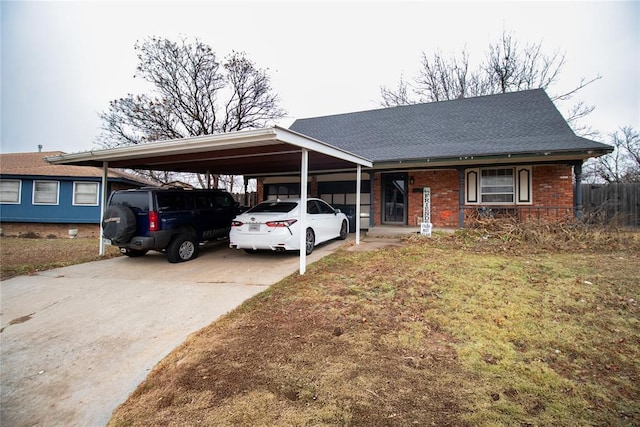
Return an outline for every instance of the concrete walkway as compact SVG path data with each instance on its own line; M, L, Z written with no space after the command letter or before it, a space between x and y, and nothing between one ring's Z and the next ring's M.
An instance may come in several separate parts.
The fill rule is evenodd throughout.
M189 336L276 282L298 270L299 258L294 254L261 253L249 255L221 244L201 250L199 258L183 264L169 264L163 254L151 253L141 258L122 257L47 271L33 276L23 276L0 282L0 358L1 426L103 426L108 422L114 409L125 400L156 364ZM352 245L353 236L347 242L337 241L317 247L307 261L311 263L329 254L343 244Z

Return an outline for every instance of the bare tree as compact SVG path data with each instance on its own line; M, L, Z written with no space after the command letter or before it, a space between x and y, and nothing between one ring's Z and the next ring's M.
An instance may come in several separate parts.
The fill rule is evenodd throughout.
M510 33L503 32L501 40L489 46L486 62L483 67L488 80L490 93L502 93L539 88L546 89L557 80L560 70L565 63L565 55L555 52L549 56L542 53L541 43L527 44L523 47L514 39Z
M101 113L102 131L97 140L98 144L106 148L145 143L151 141L171 139L264 127L285 114L279 105L279 99L272 89L267 70L258 68L243 52L232 52L221 64L212 48L197 39L191 43L185 39L175 42L163 38L151 37L134 45L139 61L134 77L143 79L152 87L148 94L128 95L110 102L108 110ZM166 173L146 173L147 178L165 182L174 178ZM207 186L203 177L197 177L200 186ZM234 181L230 178L225 178L229 183ZM213 183L217 186L217 175Z
M615 148L612 153L590 160L585 167L585 174L588 182L625 183L640 183L640 134L630 126L626 126L621 128L614 133L610 134L611 145Z
M401 82L399 87L405 90L405 95L381 87L381 106L392 106L394 99L401 99L404 104L423 102L430 102L540 88L545 89L554 102L559 103L570 100L579 90L601 78L600 75L590 79L583 78L573 89L560 93L550 93L559 80L560 73L565 63L565 53L555 52L547 56L543 51L541 42L522 45L515 40L511 33L505 31L497 42L489 45L484 59L476 68L470 68L470 56L464 48L459 56L444 57L439 51L430 57L423 51L421 65L413 85ZM578 124L579 119L590 113L594 107L578 102L569 108L565 118L576 131L583 135L593 134L592 130ZM411 86L416 98L406 97L406 86Z
M385 107L390 107L404 105L409 105L415 103L411 101L408 92L408 85L403 76L401 76L398 84L397 89L393 90L385 87L381 87L381 105Z
M430 60L423 51L419 73L415 80L415 92L421 96L421 101L426 102L434 102L451 99L462 98L469 96L469 85L470 79L468 67L468 54L464 49L460 58L453 57L449 59L445 59L440 52L435 53Z

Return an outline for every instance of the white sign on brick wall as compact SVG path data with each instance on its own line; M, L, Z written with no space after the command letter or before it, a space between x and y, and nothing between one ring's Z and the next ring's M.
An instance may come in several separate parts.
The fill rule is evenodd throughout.
M431 192L430 187L424 187L423 190L423 222L426 223L431 223L430 204L431 206Z
M421 234L427 236L431 236L432 227L431 220L431 214L430 210L431 200L431 191L429 187L423 187L423 221L421 225Z

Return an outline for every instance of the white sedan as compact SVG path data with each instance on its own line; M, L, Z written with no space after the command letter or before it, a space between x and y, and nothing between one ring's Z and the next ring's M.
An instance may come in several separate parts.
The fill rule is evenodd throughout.
M235 218L233 222L229 236L230 248L242 249L250 253L259 250L285 251L290 250L300 250L300 199L283 199L263 202ZM309 198L307 204L305 249L307 255L311 253L316 245L337 238L345 240L349 232L348 225L348 220L345 214L335 209L321 199Z

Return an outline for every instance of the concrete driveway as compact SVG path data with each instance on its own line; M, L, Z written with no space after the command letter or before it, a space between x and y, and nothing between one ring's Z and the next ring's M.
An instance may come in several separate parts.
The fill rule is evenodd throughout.
M202 250L197 260L179 264L169 264L163 254L151 253L141 258L122 257L47 271L33 276L23 276L0 282L0 334L1 426L101 426L107 423L114 409L123 402L156 364L189 336L276 282L298 270L300 258L293 254L261 253L251 255L228 248L224 242ZM316 248L307 261L311 263L334 251L346 242L334 241Z

